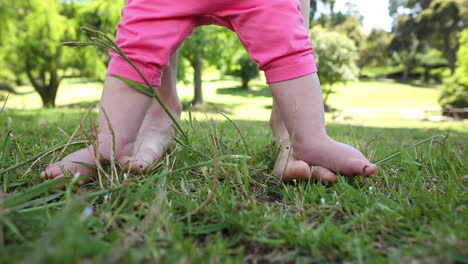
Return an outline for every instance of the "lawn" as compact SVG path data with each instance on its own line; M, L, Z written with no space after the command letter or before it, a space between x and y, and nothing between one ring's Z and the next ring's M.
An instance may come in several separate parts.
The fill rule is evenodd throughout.
M438 87L371 81L354 83L341 87L330 98L330 105L338 110L327 115L329 133L332 137L358 147L375 162L381 160L418 142L437 135L447 136L436 137L381 164L379 173L373 177L339 178L338 184L326 185L316 182L302 182L283 184L270 174L277 152L271 142L268 122L271 100L268 90L261 80L254 81L251 92L234 88L240 84L232 79L218 80L214 77L205 83L204 93L207 105L201 109L195 107L193 116L184 111L182 125L189 135L190 145L180 145L157 166L140 175L124 175L107 166L101 173L101 183L97 180L79 187L71 177L45 183L38 175L44 166L59 157L59 150L40 157L36 156L67 141L86 111L85 107L99 99L100 87L94 83L68 82L59 92L57 109L41 111L35 93L24 97L12 96L0 116L0 138L4 139L2 159L0 209L0 263L233 263L311 263L334 262L376 263L468 263L468 229L467 162L468 123L464 122L432 122L418 120L422 110L436 114ZM181 84L179 91L184 102L189 102L192 95L190 87ZM241 133L218 112L226 113L233 120ZM74 144L67 149L67 154L81 146ZM63 189L50 188L64 183L68 186ZM73 141L83 140L84 134L80 133Z

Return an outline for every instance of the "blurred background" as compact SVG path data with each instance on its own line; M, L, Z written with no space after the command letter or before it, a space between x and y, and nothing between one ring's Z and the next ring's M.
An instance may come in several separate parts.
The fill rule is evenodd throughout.
M327 110L331 113L326 116L336 121L351 120L364 122L375 117L385 120L452 121L467 118L468 94L468 0L376 0L372 1L356 0L323 0L311 2L310 34L314 46ZM104 49L92 47L82 48L62 47L61 42L71 40L86 40L85 34L79 30L79 26L87 26L114 35L124 1L106 0L0 0L0 15L2 23L0 27L0 103L8 111L31 111L43 108L59 108L64 110L89 106L98 103L109 57ZM271 106L271 98L263 77L250 59L234 33L221 27L210 26L197 29L180 49L178 76L178 90L184 104L210 112L224 112L238 119L250 119L267 120Z

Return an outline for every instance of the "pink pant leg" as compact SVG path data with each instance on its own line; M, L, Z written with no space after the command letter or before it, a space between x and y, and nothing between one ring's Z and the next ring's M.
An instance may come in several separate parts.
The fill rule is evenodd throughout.
M178 0L128 0L122 12L123 15L122 20L118 25L117 39L116 43L142 72L152 85L159 86L161 81L162 72L162 68L168 64L168 59L177 49L186 37L191 34L195 25L194 19L190 12L190 1L185 1L183 6ZM143 83L144 81L132 67L120 56L110 51L112 58L108 67L108 75L117 75L125 77L137 82Z
M316 65L312 54L313 48L310 43L308 32L303 25L303 20L300 10L300 3L296 0L251 0L247 1L233 1L233 5L228 9L217 12L217 15L228 21L232 26L236 32L252 58L259 63L259 69L265 71L266 78L268 83L284 81L304 76L317 71Z

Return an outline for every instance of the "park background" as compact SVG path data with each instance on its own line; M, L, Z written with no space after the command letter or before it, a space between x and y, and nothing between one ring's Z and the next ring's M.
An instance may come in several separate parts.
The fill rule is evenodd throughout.
M416 261L436 263L466 261L468 242L466 198L468 122L468 0L408 0L372 1L372 6L364 1L311 0L310 33L318 64L327 112L328 131L333 137L362 149L375 162L399 152L396 157L383 163L379 174L371 179L340 179L338 184L330 186L314 182L285 185L270 177L276 150L271 142L268 124L272 99L263 77L242 47L235 34L224 28L213 26L198 28L179 50L178 91L184 106L181 123L191 136L191 146L183 146L163 159L163 166L157 166L144 174L128 178L112 168L104 168L102 180L79 187L71 183L63 190L50 189L65 182L44 183L38 175L48 163L80 147L74 144L61 153L63 142L91 139L109 56L105 49L97 47L73 48L62 46L62 42L72 40L89 41L87 33L80 30L80 26L86 26L114 36L123 1L101 0L0 0L0 92L1 184L0 259L10 263L19 260L41 262L68 259L72 262L164 261L189 262L276 262L369 262L378 261L403 262ZM381 15L381 28L373 28L369 16ZM81 131L76 127L89 110L91 114ZM229 163L220 161L219 157L230 157ZM250 156L247 160L235 156Z

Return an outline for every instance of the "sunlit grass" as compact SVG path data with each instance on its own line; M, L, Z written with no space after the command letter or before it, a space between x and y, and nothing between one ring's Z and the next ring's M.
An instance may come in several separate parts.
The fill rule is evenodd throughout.
M271 175L276 150L272 144L268 123L271 101L268 90L261 80L254 80L252 91L244 92L234 89L240 84L232 79L218 80L215 74L204 85L207 115L198 111L190 124L187 111L181 123L188 132L192 145L188 147L179 146L177 151L163 158L161 165L140 175L131 175L115 188L102 188L96 180L84 186L69 185L65 190L49 189L51 185L64 182L46 182L38 176L43 168L57 157L58 152L42 157L27 171L32 162L17 166L32 157L67 140L86 111L87 106L99 100L101 84L65 82L59 91L58 106L81 103L83 108L65 108L38 110L41 101L32 94L22 98L14 95L8 102L8 110L0 114L0 140L8 139L8 150L2 145L5 163L2 169L15 167L0 175L0 189L15 196L0 195L0 263L6 263L136 263L240 263L244 262L313 263L347 262L356 263L448 263L463 262L468 254L466 178L468 155L467 149L468 135L467 124L462 122L428 122L401 115L391 109L433 107L437 101L437 88L421 88L403 84L393 84L371 81L337 88L338 93L330 97L330 105L340 110L327 115L329 134L335 139L359 147L373 161L381 160L427 138L440 134L449 135L447 142L442 138L419 145L384 163L375 177L340 178L336 185L326 185L315 182L283 184ZM358 113L337 119L343 110L364 107L371 109L378 105L363 93L373 93L374 99L380 101L380 107L388 107L390 114L371 116ZM191 87L179 84L179 92L184 102L189 102L193 96ZM219 113L224 112L233 119L241 134ZM394 97L393 92L407 89L405 100ZM246 154L243 138L249 147L250 159L244 159ZM82 146L69 147L67 154ZM96 120L97 110L91 115Z

